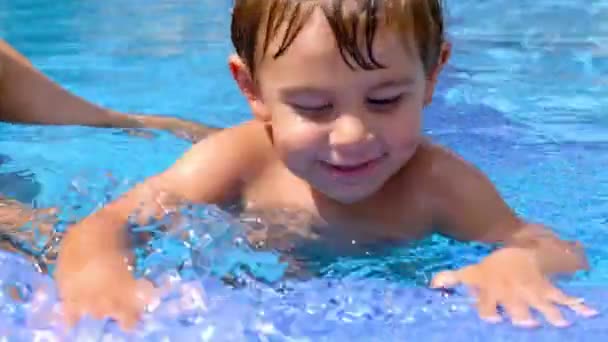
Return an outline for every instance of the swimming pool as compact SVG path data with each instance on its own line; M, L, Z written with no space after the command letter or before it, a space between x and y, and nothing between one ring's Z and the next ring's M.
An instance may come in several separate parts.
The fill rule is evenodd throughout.
M550 225L567 237L579 239L587 246L593 270L564 284L575 293L585 295L589 303L604 311L608 310L608 236L604 232L608 210L608 120L608 0L585 1L461 0L449 2L448 29L455 46L452 62L442 78L435 102L427 111L425 126L428 133L486 171L518 212ZM277 289L242 275L240 290L232 290L210 275L173 274L171 268L177 259L190 257L174 241L161 240L167 259L147 260L173 285L173 295L147 316L134 338L185 340L244 341L297 341L444 340L448 338L455 341L496 340L600 340L608 335L605 318L575 320L573 328L520 331L503 324L494 327L478 321L463 296L444 297L421 287L433 271L479 258L479 248L432 238L424 244L356 258L342 258L323 268L323 277L315 280L285 283ZM0 34L45 72L71 90L101 104L121 110L171 114L225 127L247 119L248 111L224 65L231 48L228 35L230 1L206 0L108 0L103 2L14 0L0 2ZM165 168L190 145L163 132L150 139L134 137L121 132L73 127L27 127L2 124L0 128L0 152L11 157L0 166L0 173L22 172L33 175L40 185L34 200L41 205L60 204L79 217L105 198L105 193L116 194L126 187L115 184L104 175L110 172L118 182L139 180ZM274 255L256 253L235 244L239 226L209 207L206 212L194 215L207 218L205 227L213 231L211 242L196 258L206 271L221 273L239 263L247 262L258 276L273 277L282 270ZM33 297L28 305L15 305L0 295L0 336L8 335L10 341L57 336L63 334L41 312L54 302ZM12 256L0 254L1 280L26 285L46 282ZM70 333L72 338L102 340L102 336L121 338L112 323L88 321Z

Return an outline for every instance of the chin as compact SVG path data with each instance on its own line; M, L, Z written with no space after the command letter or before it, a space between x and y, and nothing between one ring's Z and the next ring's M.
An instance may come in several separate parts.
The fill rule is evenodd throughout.
M373 196L379 191L380 191L381 185L372 188L368 186L364 189L361 188L357 189L349 189L351 190L344 189L332 192L326 191L319 191L326 197L332 200L345 205L350 205L365 201L366 200Z
M350 184L337 182L324 177L313 186L316 192L333 201L346 205L351 205L366 201L375 196L382 191L385 184L399 171L400 167L390 167L375 174L365 181L358 184Z

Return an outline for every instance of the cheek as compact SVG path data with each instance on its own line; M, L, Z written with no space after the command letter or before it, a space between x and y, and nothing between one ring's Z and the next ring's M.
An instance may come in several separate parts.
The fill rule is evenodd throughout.
M281 113L273 112L272 127L275 147L285 159L293 155L304 156L314 154L322 147L325 140L324 130L314 123L305 120L291 112L285 110Z
M421 116L418 114L413 114L406 117L397 124L387 125L385 128L385 133L384 138L387 144L388 144L393 148L402 150L406 150L416 146L419 142L421 138Z
M312 129L306 125L297 124L273 125L274 147L276 152L283 164L294 174L303 177L311 172L311 167L318 158L323 145L322 140L316 130Z

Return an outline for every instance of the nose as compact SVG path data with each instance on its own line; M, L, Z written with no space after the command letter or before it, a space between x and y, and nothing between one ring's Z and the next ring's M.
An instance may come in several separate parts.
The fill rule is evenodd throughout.
M330 145L334 147L346 148L351 147L360 147L360 145L364 145L374 137L364 119L354 115L341 115L334 123L329 139Z

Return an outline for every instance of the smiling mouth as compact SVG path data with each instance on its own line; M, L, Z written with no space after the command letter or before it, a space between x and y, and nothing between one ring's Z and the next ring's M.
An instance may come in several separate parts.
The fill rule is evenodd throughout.
M321 164L333 174L339 176L353 176L360 175L366 173L370 171L384 159L387 156L385 155L363 162L355 164L335 164L324 161L321 161Z

